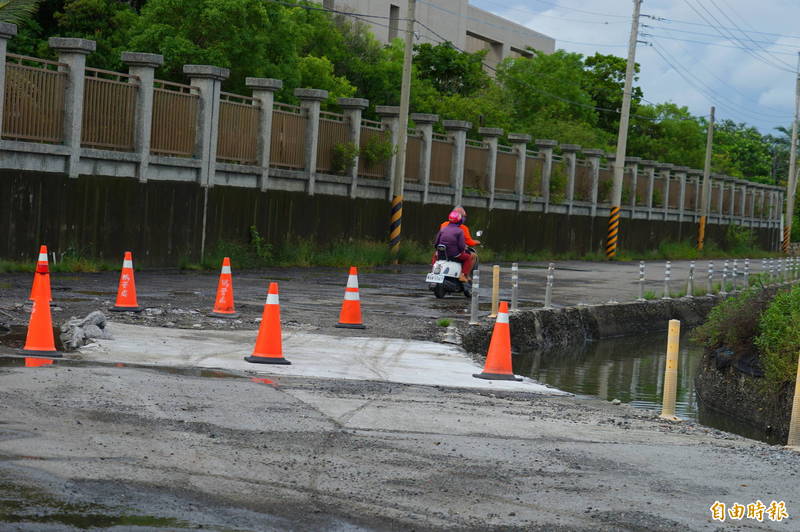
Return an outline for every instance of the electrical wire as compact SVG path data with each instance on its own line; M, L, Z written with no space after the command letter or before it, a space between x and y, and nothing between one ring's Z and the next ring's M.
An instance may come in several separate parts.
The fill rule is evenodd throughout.
M502 8L509 11L513 11L525 14L532 17L540 17L553 18L570 22L574 22L588 24L608 25L613 24L623 24L627 22L626 20L615 21L595 20L587 20L568 18L556 15L552 15L547 13L537 13L529 10L511 6L504 5L498 2L495 2L491 0L482 0L482 3L484 3ZM599 16L619 17L618 15L602 14ZM569 9L571 12L576 10Z

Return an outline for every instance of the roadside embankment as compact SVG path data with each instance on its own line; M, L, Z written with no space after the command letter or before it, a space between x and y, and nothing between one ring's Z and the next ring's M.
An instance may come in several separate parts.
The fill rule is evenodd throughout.
M700 325L718 300L718 295L701 297L581 306L565 308L528 310L514 313L510 316L512 347L515 352L561 347L583 343L587 341L665 331L669 320L679 319L685 328ZM462 345L468 352L485 354L489 344L493 322L488 320L477 326L467 326L462 331Z

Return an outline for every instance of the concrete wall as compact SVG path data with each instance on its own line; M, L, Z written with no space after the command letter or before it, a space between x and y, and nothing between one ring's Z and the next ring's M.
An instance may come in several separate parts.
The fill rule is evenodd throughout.
M250 226L254 225L270 244L280 244L292 238L306 238L325 243L349 239L385 240L387 234L389 203L379 199L353 199L343 196L310 196L302 192L266 191L225 186L205 188L195 183L156 181L141 183L131 179L89 176L73 179L58 175L29 172L0 171L0 226L5 228L0 237L0 258L32 260L40 243L59 254L72 249L88 255L117 261L125 250L133 250L138 264L154 266L176 266L183 257L199 260L203 230L203 209L206 192L208 196L206 250L221 240L248 241ZM484 242L494 250L576 252L601 251L605 234L607 219L554 213L522 212L469 208L469 223L472 229L485 229ZM695 235L696 224L645 220L623 220L621 248L627 250L646 250L663 239L685 239ZM430 241L449 210L449 206L406 203L403 229L405 238L421 242ZM752 229L765 247L775 238L777 229ZM711 226L707 238L724 246L725 226Z

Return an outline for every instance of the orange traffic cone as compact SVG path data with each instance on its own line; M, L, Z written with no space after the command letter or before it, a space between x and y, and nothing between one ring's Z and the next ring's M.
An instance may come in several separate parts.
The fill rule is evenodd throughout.
M29 300L33 301L37 298L40 292L47 297L47 301L52 301L49 275L48 256L47 246L41 245L33 281L32 288L30 293Z
M292 363L283 358L281 332L278 284L273 282L270 285L254 350L251 356L245 357L246 361L253 363L287 365Z
M339 323L334 327L356 329L365 329L362 320L358 282L357 267L351 267L350 270L342 306L340 313Z
M226 256L223 260L216 296L214 308L210 316L222 318L237 318L241 315L235 312L234 307L234 296L232 280L231 264L229 258Z
M120 278L117 297L115 306L110 309L111 311L122 312L141 312L142 309L138 306L136 292L132 256L131 252L126 251L124 257L123 265Z
M54 364L53 360L45 358L31 357L25 357L25 367L41 367L50 365Z
M513 380L520 381L523 379L514 375L512 369L512 362L508 306L508 302L500 302L497 316L483 372L479 374L473 374L473 377L490 380Z
M33 302L28 328L26 340L22 352L28 354L46 355L52 357L60 357L63 355L57 351L55 347L54 335L49 301L41 294Z

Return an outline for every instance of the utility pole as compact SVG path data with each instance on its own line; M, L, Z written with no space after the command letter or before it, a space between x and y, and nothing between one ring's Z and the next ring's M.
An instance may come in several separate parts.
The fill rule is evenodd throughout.
M711 183L710 177L715 121L715 108L713 105L710 110L710 119L708 125L707 139L701 199L701 214L699 224L697 246L697 251L702 251L704 247L704 243L707 220L710 211Z
M791 237L797 180L797 153L798 131L798 120L800 120L800 53L798 53L798 72L796 76L796 92L795 113L792 128L789 170L787 184L786 207L786 218L784 230L782 248L784 253L788 253L790 247Z
M414 30L416 6L416 0L408 0L407 19L405 41L405 48L401 87L401 95L397 155L393 185L393 194L391 208L390 231L390 249L395 263L397 263L400 248L404 187L406 163L406 152L410 99Z
M619 231L620 212L628 133L629 125L633 78L635 66L635 57L639 25L640 11L642 0L633 0L634 7L629 44L625 82L620 120L616 157L614 164L614 177L612 193L612 201L606 245L606 255L610 260L616 256Z

